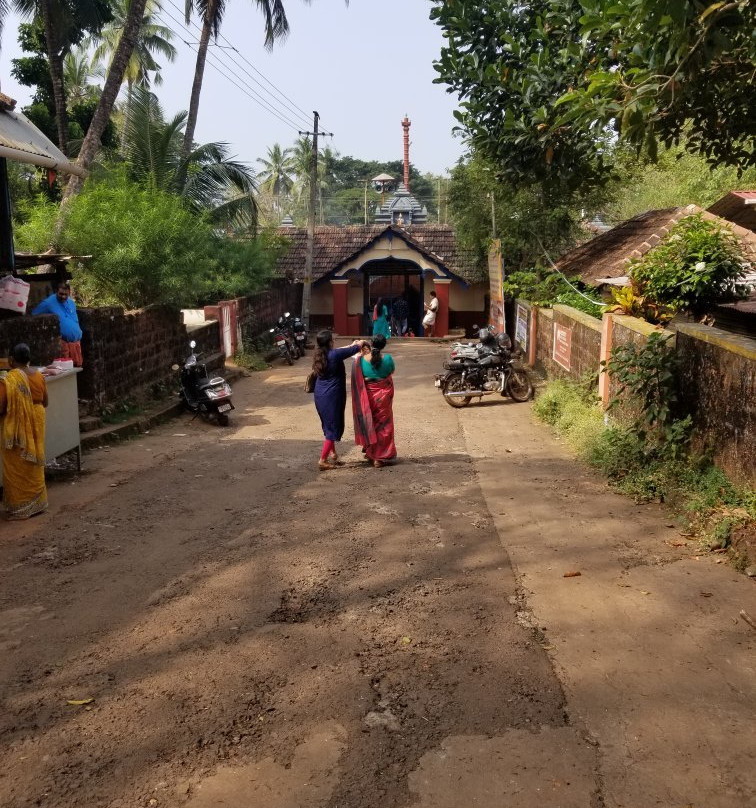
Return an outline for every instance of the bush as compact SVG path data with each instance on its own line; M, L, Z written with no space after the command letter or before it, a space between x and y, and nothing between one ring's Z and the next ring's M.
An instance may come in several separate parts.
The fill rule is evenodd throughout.
M634 291L639 295L673 311L689 311L695 314L706 312L716 303L736 299L745 295L745 287L740 283L747 263L737 239L731 231L698 215L685 218L671 229L669 237L642 257L631 264L630 271Z
M605 307L601 301L595 301L577 291L573 287L578 281L572 281L573 286L558 272L536 270L532 271L519 271L507 274L503 284L503 291L506 296L525 299L537 306L550 307L557 303L568 305L592 316L600 319Z
M104 180L88 180L82 193L70 200L63 210L62 226L57 241L63 251L92 257L78 267L74 275L77 296L88 305L118 305L135 308L154 303L190 306L251 292L260 287L270 274L275 257L275 244L265 239L237 242L219 236L205 218L190 210L178 196L131 182L123 172L110 172ZM53 242L58 209L56 205L38 201L26 211L27 221L17 229L19 244L30 250L41 251Z
M617 489L639 501L657 500L668 503L686 519L689 531L716 540L728 534L733 528L756 519L756 496L752 491L738 489L722 471L703 458L695 457L678 458L665 450L652 447L632 428L619 421L612 421L605 425L602 411L580 386L560 380L550 382L535 401L534 410L537 416L553 426L572 447L578 456L603 473Z

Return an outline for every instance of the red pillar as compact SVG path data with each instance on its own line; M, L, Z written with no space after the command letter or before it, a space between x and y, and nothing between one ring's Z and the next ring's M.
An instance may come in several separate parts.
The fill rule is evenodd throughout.
M436 318L434 332L434 336L439 337L444 337L448 335L449 329L449 296L451 280L443 279L434 279L434 285L439 306Z
M333 331L338 334L343 335L348 334L348 280L331 280L333 303Z

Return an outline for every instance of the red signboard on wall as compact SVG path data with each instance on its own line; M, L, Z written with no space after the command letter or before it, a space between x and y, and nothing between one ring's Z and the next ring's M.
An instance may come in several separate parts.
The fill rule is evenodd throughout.
M570 371L571 365L571 342L572 328L561 325L555 322L554 324L553 345L552 357L554 361L566 370Z

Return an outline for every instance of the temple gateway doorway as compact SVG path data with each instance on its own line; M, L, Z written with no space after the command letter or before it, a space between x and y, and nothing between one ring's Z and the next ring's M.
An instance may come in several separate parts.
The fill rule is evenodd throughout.
M403 296L408 306L408 331L415 335L421 335L421 323L423 315L424 281L421 268L411 260L385 259L367 262L362 268L363 284L363 333L369 336L372 332L372 316L374 307L380 298L385 304L391 317L394 302Z

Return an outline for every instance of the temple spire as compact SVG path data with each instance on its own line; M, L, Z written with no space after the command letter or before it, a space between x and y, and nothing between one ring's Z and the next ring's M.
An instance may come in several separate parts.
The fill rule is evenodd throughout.
M410 168L409 155L409 147L410 143L409 138L409 131L411 124L411 122L406 114L402 122L404 150L403 155L403 183L406 190L410 193L409 172Z

